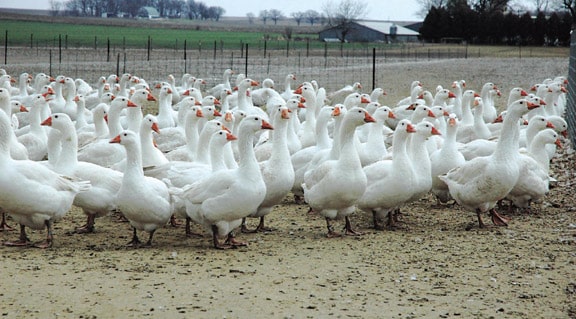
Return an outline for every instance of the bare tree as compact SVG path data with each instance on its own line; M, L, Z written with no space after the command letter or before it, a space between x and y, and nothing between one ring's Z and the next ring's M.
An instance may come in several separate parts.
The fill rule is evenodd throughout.
M448 0L416 0L416 1L419 5L419 9L416 14L422 18L425 18L432 7L439 8L445 8L447 4Z
M297 12L292 12L291 15L293 19L294 19L298 26L300 26L301 22L304 18L305 16L305 12L300 12L301 11Z
M537 11L543 12L547 12L549 10L550 4L550 0L533 0L533 2L535 6Z
M274 21L275 26L276 25L278 21L284 18L284 17L283 13L279 10L275 9L272 9L268 11L269 13L269 18Z
M304 16L307 22L311 24L312 26L317 22L320 20L320 15L317 11L313 10L307 10L304 14Z
M576 26L576 0L560 0L562 1L562 5L564 9L568 10L569 13L572 18L572 30L574 30Z
M219 21L222 15L224 15L225 11L225 9L221 7L217 6L212 6L208 8L208 12L211 20Z
M263 10L259 12L259 17L263 22L263 24L267 24L266 23L270 16L268 10Z
M328 20L328 25L333 26L338 26L339 30L338 38L341 42L345 42L347 34L351 31L352 26L352 22L360 19L366 15L367 11L367 3L361 1L349 0L341 0L337 5L332 1L328 1L323 4L323 10Z
M254 13L250 12L246 14L246 16L249 22L249 24L253 24L255 19L256 18Z
M49 3L50 10L50 14L53 16L57 16L58 15L60 10L62 7L63 3L59 1L54 0L50 0Z
M349 23L353 21L358 20L362 18L366 15L367 11L367 3L362 1L352 0L342 0L337 4L330 0L323 4L323 10L325 14L329 21L328 22L329 25L337 25Z
M476 12L490 14L498 12L505 12L508 5L509 0L476 0L472 2L472 8L474 8Z

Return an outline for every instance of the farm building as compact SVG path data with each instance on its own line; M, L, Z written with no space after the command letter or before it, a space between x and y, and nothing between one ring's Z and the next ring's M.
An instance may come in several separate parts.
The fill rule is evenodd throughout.
M349 29L345 36L345 42L413 42L418 41L419 33L415 31L388 21L358 21L348 24ZM343 26L341 25L326 29L319 32L319 40L327 42L339 42L342 36Z
M154 7L146 6L144 7L142 7L138 12L138 17L143 18L153 19L157 19L160 18L160 14L159 13Z

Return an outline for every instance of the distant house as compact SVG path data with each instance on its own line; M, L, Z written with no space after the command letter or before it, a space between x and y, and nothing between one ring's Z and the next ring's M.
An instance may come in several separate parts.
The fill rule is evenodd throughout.
M418 41L419 32L410 29L396 24L397 23L386 21L358 21L349 24L349 29L345 37L345 42L414 42ZM330 42L339 41L342 37L342 33L343 29L341 25L323 30L319 32L319 40L326 42Z
M138 17L143 18L152 19L156 19L160 18L160 14L159 13L154 7L146 6L144 7L142 7L138 12Z

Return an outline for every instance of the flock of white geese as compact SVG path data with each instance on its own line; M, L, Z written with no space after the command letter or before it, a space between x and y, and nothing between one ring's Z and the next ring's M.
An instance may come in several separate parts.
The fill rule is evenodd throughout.
M298 82L293 74L286 75L283 89L276 89L271 78L258 82L227 68L219 84L210 86L203 80L185 73L179 82L170 74L164 80L151 83L130 74L103 76L94 87L83 80L62 76L54 78L43 73L12 76L2 69L0 75L0 203L3 230L11 229L4 218L7 213L20 227L19 239L4 243L10 246L52 247L53 242L52 225L70 211L72 205L81 208L87 219L86 224L76 229L78 233L93 232L96 218L118 210L134 229L130 246L150 245L155 231L180 218L186 220L186 236L192 235L190 223L197 223L211 233L214 247L221 249L247 245L233 236L238 227L243 232L266 231L265 217L289 194L326 219L328 237L341 236L334 229L333 220L344 219L344 235L360 235L349 219L354 212L372 214L375 228L393 227L400 207L432 193L441 204L453 201L477 215L479 227L486 227L482 218L487 212L496 226L507 225L508 219L496 211L498 201L506 199L523 210L547 194L551 180L549 164L568 129L564 118L566 77L548 78L528 89L515 88L510 91L506 110L498 114L494 99L501 94L495 83L487 83L479 90L468 89L464 80L454 81L451 88L438 87L430 92L417 80L410 84L410 95L393 105L381 105L385 91L379 87L366 95L358 82L329 93L315 81ZM46 241L32 243L27 236L25 228L46 229ZM249 231L246 218L259 218L258 227ZM151 104L157 107L157 115L145 114L143 107ZM146 243L140 242L138 234L141 230L150 234Z

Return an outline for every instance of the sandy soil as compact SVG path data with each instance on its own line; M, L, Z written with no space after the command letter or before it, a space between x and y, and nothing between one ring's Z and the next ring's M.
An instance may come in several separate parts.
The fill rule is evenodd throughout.
M535 205L532 213L506 213L512 220L508 228L478 229L474 213L455 207L437 207L430 196L403 208L399 228L394 231L376 231L371 229L371 217L361 212L352 215L353 224L365 234L358 237L326 238L325 221L318 216L307 214L307 206L295 204L290 195L267 219L267 224L277 230L261 234L238 234L238 239L249 241L249 246L234 250L221 251L213 249L209 235L186 239L183 228L166 227L157 231L151 248L134 249L124 247L131 237L130 225L121 222L112 214L97 220L95 234L71 234L74 227L82 225L85 217L75 207L55 227L55 243L52 249L17 248L1 246L0 312L3 318L324 318L576 318L576 201L571 192L574 182L574 155L568 140L561 155L554 159L552 171L559 182L542 203ZM410 80L422 77L431 89L438 84L447 85L458 78L470 79L470 87L478 90L483 82L490 80L500 85L504 94L515 85L526 88L538 80L567 73L567 59L533 60L524 59L479 67L476 60L447 61L430 65L389 65L390 83L390 102L407 94ZM17 232L2 232L0 241L17 239ZM32 240L42 240L46 233L42 231L28 231ZM253 228L258 220L249 220Z

